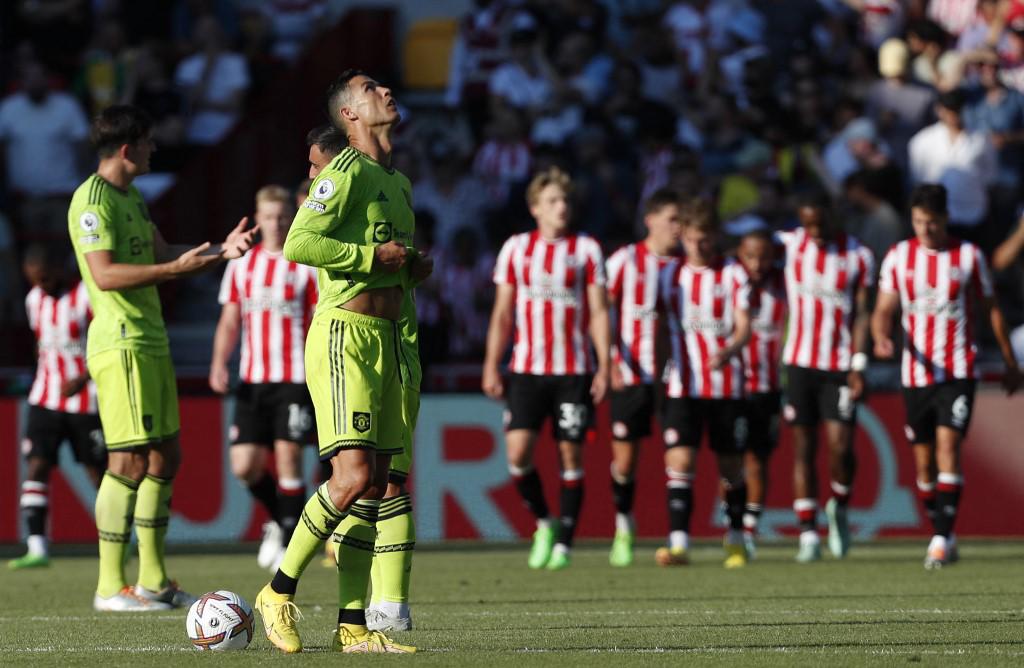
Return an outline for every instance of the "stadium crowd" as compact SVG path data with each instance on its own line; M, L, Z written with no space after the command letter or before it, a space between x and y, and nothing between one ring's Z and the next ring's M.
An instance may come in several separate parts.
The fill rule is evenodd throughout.
M429 246L437 260L435 275L418 293L423 363L481 360L493 290L491 275L499 243L530 225L524 195L530 175L552 165L568 170L578 187L576 224L603 242L607 253L641 234L639 203L662 186L708 197L732 237L755 228L788 229L795 225L793 199L808 190L827 190L845 227L881 257L889 246L910 234L905 198L916 183L937 181L949 188L953 231L992 253L1008 238L1011 246L996 254L1000 300L1013 326L1024 323L1022 276L1015 263L1024 151L1024 3L1020 0L588 0L477 0L459 23L446 89L435 105L412 108L395 152L395 166L412 179L421 245ZM152 2L5 2L0 140L5 152L0 213L0 313L4 319L24 320L18 252L37 236L64 232L69 194L88 172L87 117L115 101L137 103L156 119L155 171L174 173L202 146L215 145L245 111L245 96L298 57L304 44L330 20L338 2L171 0ZM38 161L29 155L66 155L80 160Z

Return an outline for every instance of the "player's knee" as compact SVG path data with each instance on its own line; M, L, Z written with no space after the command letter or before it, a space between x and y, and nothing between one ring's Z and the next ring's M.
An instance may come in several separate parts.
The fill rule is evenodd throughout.
M373 485L373 475L369 467L349 467L340 472L336 470L328 484L328 489L332 502L339 508L346 508L354 501L366 495Z
M136 481L140 481L145 477L149 465L147 453L143 452L119 452L117 453L111 453L108 459L108 470L113 474Z
M263 467L254 459L249 459L233 458L231 461L231 470L233 475L239 480L246 484L250 484L256 482L263 472Z

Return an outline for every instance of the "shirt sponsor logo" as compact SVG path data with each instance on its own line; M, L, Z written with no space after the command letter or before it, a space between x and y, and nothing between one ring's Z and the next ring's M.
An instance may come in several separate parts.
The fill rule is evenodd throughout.
M82 229L87 232L91 232L97 229L99 225L99 220L95 213L89 212L84 212L79 219L79 223Z
M830 302L837 307L843 310L848 310L850 307L850 301L846 293L820 284L813 284L809 285L797 285L797 292L802 296L823 301Z
M303 207L322 214L326 211L326 207L323 203L307 198L302 205Z
M313 197L319 200L324 200L330 197L335 192L335 186L332 180L328 178L323 178L315 187L313 193Z

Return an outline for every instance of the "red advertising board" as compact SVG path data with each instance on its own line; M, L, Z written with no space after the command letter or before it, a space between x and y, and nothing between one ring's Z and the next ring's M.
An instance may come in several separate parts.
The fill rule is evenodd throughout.
M511 540L531 534L534 525L508 480L501 435L501 405L473 395L436 395L423 397L412 481L420 541L455 539ZM175 514L168 540L179 542L220 542L256 538L263 518L242 486L231 477L226 458L227 417L231 415L230 402L211 397L182 397L181 405L184 463L171 504ZM858 472L852 499L851 521L856 537L926 534L930 531L914 498L914 473L910 452L903 436L903 405L897 393L873 395L860 414L856 442ZM979 391L970 434L964 448L965 493L957 531L962 535L1023 535L1024 524L1011 513L992 512L997 498L1003 508L1024 505L1024 452L1016 435L1024 433L1024 416L1019 399L1007 398L993 389ZM64 452L61 472L54 475L51 487L51 535L55 542L78 543L96 540L91 515L94 494L87 479ZM0 543L17 543L23 530L18 513L18 492L23 469L19 445L25 412L23 402L0 399ZM594 440L585 446L586 496L578 532L581 537L610 537L614 529L609 478L609 442L607 406L600 407ZM658 537L666 532L665 478L660 442L652 438L643 447L638 474L636 510L639 534ZM785 430L771 465L771 483L762 528L766 538L794 533L790 481L792 453ZM706 447L699 454L694 534L715 536L717 475L713 456ZM537 448L537 460L552 508L557 508L557 466L554 444L546 435ZM315 452L309 447L305 467L312 482L316 476ZM820 452L821 480L827 481L824 453Z

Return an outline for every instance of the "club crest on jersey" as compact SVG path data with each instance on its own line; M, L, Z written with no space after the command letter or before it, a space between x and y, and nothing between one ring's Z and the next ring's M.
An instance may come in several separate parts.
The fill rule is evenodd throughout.
M335 186L333 182L330 178L325 178L318 183L317 183L312 194L315 199L324 200L330 197L335 190Z
M377 243L386 243L392 239L392 224L388 222L375 222L373 229L373 240Z
M352 421L353 428L360 433L364 433L370 430L371 426L371 414L364 412L353 412Z
M97 229L99 225L99 220L95 213L89 212L84 212L79 219L79 223L82 229L87 232L91 232Z

